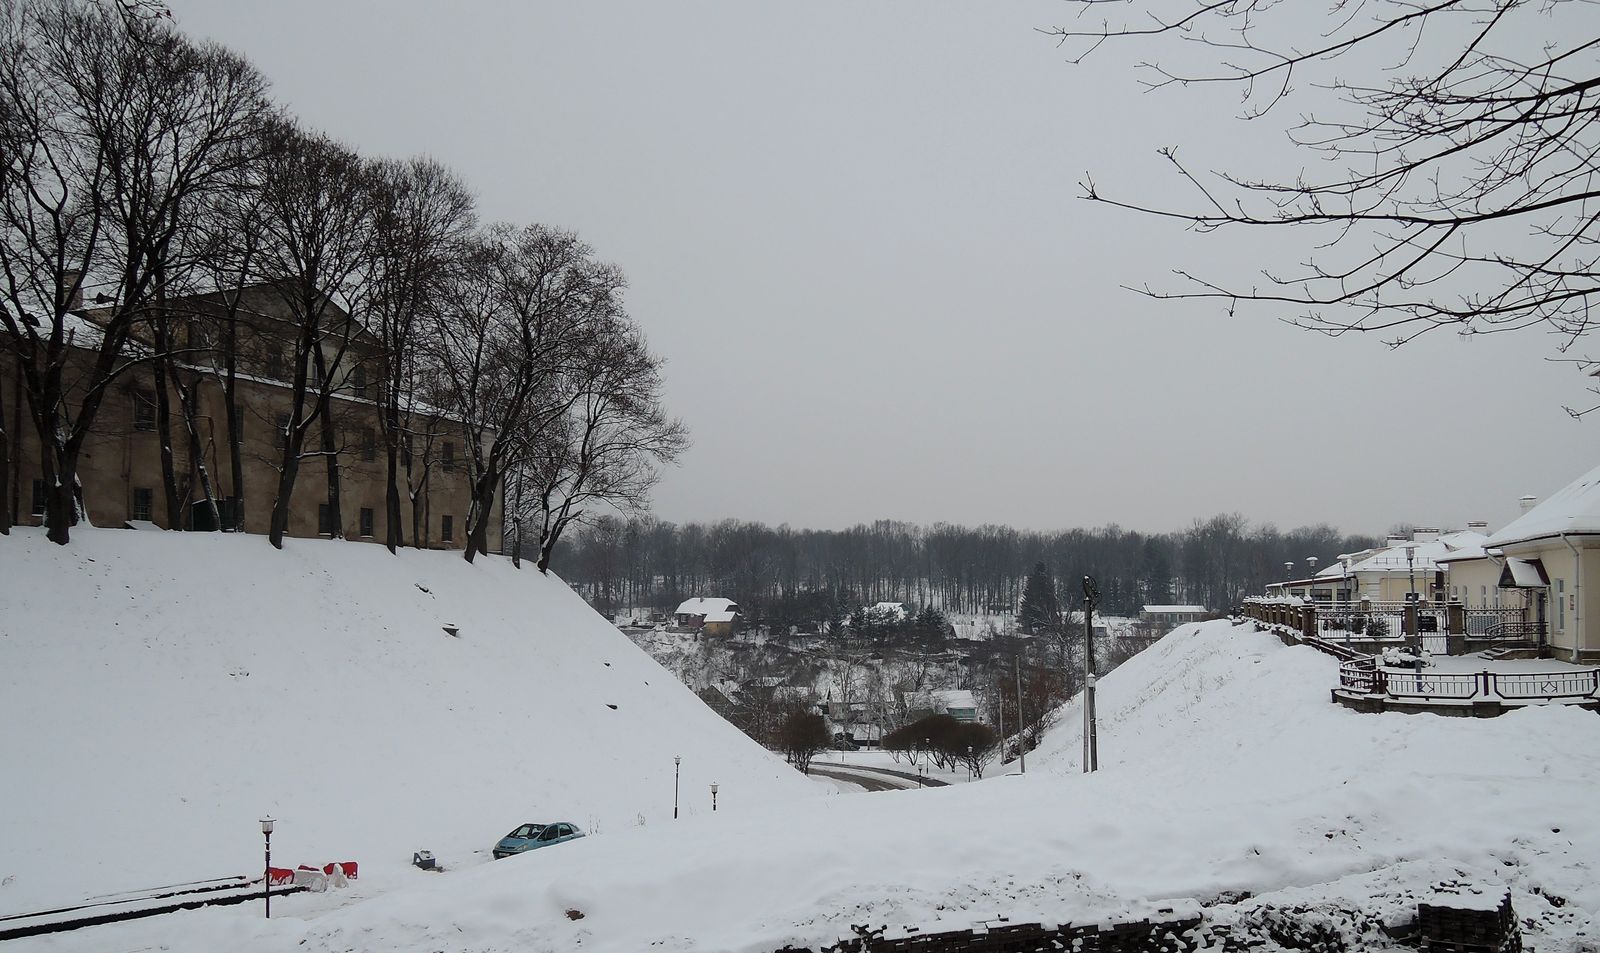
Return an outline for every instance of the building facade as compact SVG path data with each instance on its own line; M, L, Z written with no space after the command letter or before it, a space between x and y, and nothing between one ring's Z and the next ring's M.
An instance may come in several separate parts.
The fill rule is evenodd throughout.
M80 457L78 477L88 522L105 528L152 523L156 527L268 533L283 457L283 433L293 411L292 348L277 289L266 285L245 289L234 306L235 412L230 416L225 398L222 341L226 323L221 295L204 295L172 302L175 345L184 355L166 384L165 414L177 491L176 511L168 503L160 437L163 412L153 362L131 357L104 397ZM383 359L378 342L355 321L331 304L322 365L336 368L328 416L331 440L325 441L322 419L310 423L288 512L288 536L384 541L387 535L386 494L387 463L377 399ZM402 534L406 544L446 550L464 548L471 497L460 423L438 412L414 411L406 415L400 475ZM8 506L16 525L41 525L44 517L39 438L29 418L17 356L0 352L0 386L12 441ZM69 376L84 377L95 352L88 347L69 348ZM489 529L489 551L502 549L501 500L497 492ZM96 335L95 312L86 310L73 335ZM337 519L330 498L329 458L338 467ZM239 437L238 467L234 467L231 436ZM69 401L81 399L81 386L69 388ZM310 375L320 379L313 360Z

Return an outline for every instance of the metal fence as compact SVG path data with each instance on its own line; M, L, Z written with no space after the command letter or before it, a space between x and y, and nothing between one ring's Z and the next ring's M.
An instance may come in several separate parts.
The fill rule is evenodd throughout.
M1379 665L1375 657L1346 662L1340 666L1340 685L1343 690L1362 695L1385 695L1394 699L1459 701L1484 700L1512 702L1570 702L1600 699L1600 667L1543 672L1503 672L1449 673L1387 669Z

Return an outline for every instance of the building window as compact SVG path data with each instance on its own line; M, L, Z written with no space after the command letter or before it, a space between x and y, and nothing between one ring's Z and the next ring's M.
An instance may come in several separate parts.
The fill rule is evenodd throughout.
M285 358L282 350L271 345L267 345L265 351L265 372L267 377L276 380L283 380L285 376Z
M244 410L242 406L235 405L231 417L231 431L234 438L242 443L244 437Z
M133 497L131 519L139 521L151 521L153 517L153 490L149 488L137 487L133 489Z
M441 540L445 543L452 543L454 540L454 529L453 516L449 515L443 515L441 525Z
M369 507L364 507L360 509L360 535L368 539L374 535L374 509Z
M279 413L275 415L276 438L276 448L281 451L286 449L288 445L288 433L290 422L290 415L286 413Z
M402 446L402 465L409 471L412 465L414 445L414 436L409 432L405 434Z
M319 504L318 514L319 534L324 535L331 536L335 534L335 527L333 521L331 506L327 503Z
M45 482L40 479L34 479L32 483L31 516L42 517L46 510L46 501Z
M450 441L444 441L442 447L442 466L445 471L449 472L453 472L455 468L456 456L454 443Z
M370 427L363 427L359 432L359 450L361 459L368 462L376 460L376 446L374 430Z
M355 397L362 398L367 398L368 378L366 367L358 364L354 367L350 376L351 386Z
M187 324L188 346L192 349L209 349L212 345L208 328L199 319L191 319Z
M153 431L156 426L156 403L154 395L142 390L135 390L133 394L133 428L137 431Z
M1558 631L1565 632L1565 623L1566 607L1564 579L1556 579L1557 609L1557 616L1556 627Z

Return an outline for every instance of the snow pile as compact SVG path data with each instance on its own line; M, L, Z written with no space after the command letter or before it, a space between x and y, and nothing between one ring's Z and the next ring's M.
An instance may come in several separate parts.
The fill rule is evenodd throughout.
M1593 802L1600 785L1600 718L1568 707L1530 708L1491 720L1351 712L1328 702L1336 663L1307 648L1289 648L1250 627L1214 622L1183 627L1102 680L1101 772L1077 774L1078 737L1071 705L1029 764L1031 773L933 789L812 799L607 833L494 865L482 865L317 918L262 921L230 908L62 937L51 949L157 946L170 950L335 951L527 950L632 953L647 949L763 953L791 944L813 947L850 936L854 924L935 932L1005 916L1017 921L1083 921L1146 911L1153 900L1256 894L1250 901L1212 909L1260 936L1289 925L1330 932L1368 949L1383 942L1383 928L1445 883L1507 888L1538 949L1570 949L1600 906L1600 819Z
M470 567L455 553L404 551L348 542L289 540L279 553L259 537L83 529L62 549L30 529L0 540L0 772L6 777L0 832L0 914L39 910L100 894L261 870L260 816L275 814L274 865L359 860L364 892L427 876L406 867L415 848L432 849L447 868L486 858L488 847L520 822L564 820L604 833L672 818L674 756L682 756L683 811L710 811L709 783L720 783L719 808L730 812L819 790L721 719L554 578L489 557Z

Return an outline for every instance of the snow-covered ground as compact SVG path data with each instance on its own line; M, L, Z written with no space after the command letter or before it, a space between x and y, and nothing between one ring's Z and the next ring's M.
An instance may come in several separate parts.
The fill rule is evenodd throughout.
M681 756L681 813L710 813L709 783L719 783L719 819L762 805L824 792L716 715L555 578L490 557L468 566L457 553L402 551L349 542L290 539L279 553L259 537L80 529L65 549L24 528L0 542L0 915L60 906L110 892L261 871L260 816L276 815L275 865L355 860L362 876L345 899L434 878L408 867L414 849L430 849L452 870L483 861L492 843L521 822L567 820L603 835L671 820L675 756ZM334 900L281 900L284 914Z
M1029 773L934 789L803 799L636 828L608 827L603 836L445 875L311 920L289 915L266 924L247 908L224 908L17 943L17 949L301 950L310 953L437 950L760 951L837 941L853 923L950 930L998 916L1051 921L1102 917L1168 897L1215 898L1227 890L1255 893L1246 903L1214 908L1216 917L1247 922L1278 905L1326 910L1359 950L1388 945L1371 923L1394 918L1445 880L1510 890L1532 948L1564 951L1597 931L1591 921L1600 906L1600 811L1600 718L1568 707L1534 707L1489 720L1353 712L1329 703L1335 661L1247 627L1216 622L1182 627L1101 682L1101 772L1079 774L1079 733L1073 704L1029 761Z

